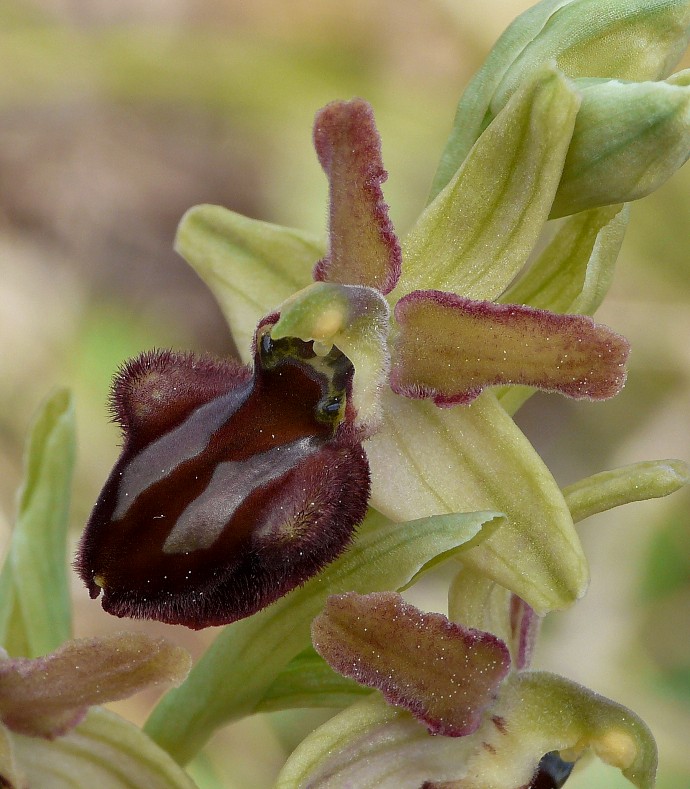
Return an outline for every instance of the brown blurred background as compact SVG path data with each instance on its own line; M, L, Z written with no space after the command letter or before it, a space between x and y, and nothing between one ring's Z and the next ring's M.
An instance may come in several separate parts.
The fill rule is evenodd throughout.
M52 386L67 385L75 391L80 436L73 509L75 541L117 452L118 436L105 407L111 375L120 362L146 348L171 346L232 353L231 340L213 299L171 247L181 213L196 203L213 201L256 218L324 231L326 184L311 148L310 130L314 111L334 98L364 97L374 105L390 177L385 189L396 227L403 233L422 207L460 93L500 32L529 1L485 0L480 5L456 0L343 0L339 2L208 0L0 0L0 548L6 542L21 474L21 449L33 411ZM580 530L593 564L590 595L571 612L548 619L538 664L580 681L638 710L657 733L662 756L661 789L690 787L690 758L686 744L690 721L690 497L678 493L671 499L627 507L583 524ZM628 386L615 401L594 405L537 397L522 410L519 420L562 484L616 465L644 459L689 456L690 312L690 168L684 169L656 194L636 205L613 289L598 318L629 337L634 348ZM218 734L208 751L222 787L268 787L286 754L320 716L299 714L257 717ZM75 582L76 632L80 636L121 628ZM596 768L567 785L608 788L628 785L613 772ZM152 626L199 654L214 634ZM143 695L117 709L140 723L155 697Z

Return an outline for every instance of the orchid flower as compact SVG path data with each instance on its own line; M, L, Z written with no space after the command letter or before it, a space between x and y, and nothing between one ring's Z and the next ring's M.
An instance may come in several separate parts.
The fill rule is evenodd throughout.
M453 280L458 265L439 249L427 252L423 271L421 249L435 238L438 212L446 213L459 188L454 181L422 218L406 250L415 263L401 266L401 253L379 187L385 176L372 111L363 100L332 103L317 115L314 134L317 153L330 182L330 247L313 269L316 280L261 318L251 344L255 370L190 354L149 353L130 363L118 374L113 393L113 410L125 433L125 447L95 508L82 541L78 567L93 597L103 591L103 607L116 615L144 616L195 627L227 623L256 612L311 576L345 550L367 509L370 464L375 508L397 520L455 511L503 508L510 524L490 539L475 561L494 577L545 611L582 594L582 555L564 501L534 453L492 395L478 396L487 386L516 383L594 399L612 396L622 387L628 347L623 338L585 316L558 314L521 305L494 304L432 287ZM413 494L399 496L400 477L396 455L385 445L396 437L390 423L414 419L419 426L407 437L417 445L416 455L434 451L439 433L426 425L430 409L461 403L465 430L484 431L486 471L472 493L448 494L456 485L431 488L442 499L430 505ZM556 106L562 133L547 132L538 169L558 151L564 157L578 102L562 76L550 71L508 108L507 127ZM503 497L486 495L502 474L523 474L526 484L539 487L540 507L533 502L529 519ZM491 297L487 278L507 283L521 259L505 274L506 262L492 258L469 291ZM539 200L545 220L557 178L541 174ZM454 217L449 224L474 248L477 229ZM182 221L181 240L209 216L204 208ZM419 421L414 400L433 399ZM526 563L536 565L528 586L520 582ZM495 433L514 445L513 453L498 447ZM522 213L510 235L525 233Z
M527 670L535 634L534 613L513 597L512 627L504 628L495 603L506 594L497 585L470 574L451 591L451 609L467 623L460 625L439 614L421 612L394 593L363 595L350 594L330 597L323 613L313 621L312 634L317 651L339 672L379 692L355 702L307 738L290 757L277 782L278 789L354 786L373 789L404 786L432 789L510 789L562 786L577 761L590 750L618 769L636 786L645 789L653 785L657 759L656 746L648 728L634 713L574 683L546 672ZM505 640L476 626L502 631ZM477 609L472 603L482 596L485 605Z

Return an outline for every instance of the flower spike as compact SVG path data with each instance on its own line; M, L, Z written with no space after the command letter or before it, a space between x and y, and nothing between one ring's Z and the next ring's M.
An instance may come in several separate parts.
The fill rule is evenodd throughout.
M381 187L388 176L382 165L380 141L370 105L360 98L347 102L333 102L322 109L316 116L314 127L314 142L319 160L329 180L330 206L329 228L330 232L330 247L328 255L316 264L314 279L342 284L370 286L387 295L395 286L401 273L401 249L388 214Z

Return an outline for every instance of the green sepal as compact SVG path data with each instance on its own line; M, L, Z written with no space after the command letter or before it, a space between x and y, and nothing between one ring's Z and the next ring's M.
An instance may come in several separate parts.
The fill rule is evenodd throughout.
M364 443L372 473L371 506L394 520L405 521L421 514L486 510L504 511L507 521L491 537L463 555L463 563L476 568L523 599L539 614L566 607L584 594L588 583L587 562L563 496L543 461L491 392L485 392L468 406L440 409L428 401L413 401L384 391L383 398L384 423L382 429Z
M318 238L307 233L244 217L219 206L201 205L188 210L179 224L174 248L189 263L215 296L229 325L240 355L244 362L251 362L253 355L252 339L255 328L261 318L274 310L289 297L309 284L313 267L325 252L325 244Z
M360 528L359 535L347 552L312 579L257 614L225 628L193 669L185 683L168 693L153 712L145 727L150 736L183 764L191 759L217 727L253 712L273 682L291 659L309 645L311 620L321 611L328 596L349 591L367 592L399 589L440 555L460 551L483 532L490 533L503 521L496 512L466 513L418 520L408 523L393 523L372 511Z
M580 100L579 94L561 73L547 65L536 74L533 80L521 87L486 131L446 187L424 211L404 241L402 275L390 298L397 299L417 289L433 289L454 292L471 299L492 300L503 292L527 261L550 211L571 137Z
M37 657L51 652L71 637L71 607L69 589L67 553L67 536L71 485L75 454L75 418L71 394L67 390L61 389L54 392L42 405L31 428L24 455L24 479L18 495L17 518L0 578L0 642L11 656Z

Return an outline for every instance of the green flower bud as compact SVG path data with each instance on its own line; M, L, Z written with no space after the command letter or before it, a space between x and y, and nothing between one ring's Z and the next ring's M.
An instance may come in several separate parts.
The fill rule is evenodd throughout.
M550 218L563 216L594 207L638 199L660 187L690 157L690 70L685 70L663 82L625 83L615 80L595 82L584 88L582 102Z
M668 76L687 46L690 29L690 0L544 0L520 16L507 28L466 90L459 103L452 131L437 172L431 194L431 199L448 183L483 130L497 114L520 84L531 77L545 62L554 61L567 76L574 78L591 77L637 81L662 79Z

